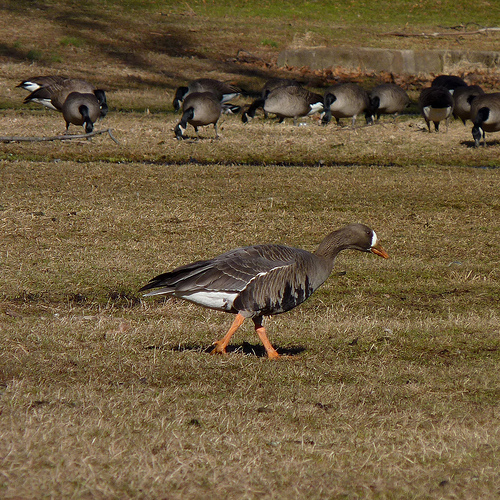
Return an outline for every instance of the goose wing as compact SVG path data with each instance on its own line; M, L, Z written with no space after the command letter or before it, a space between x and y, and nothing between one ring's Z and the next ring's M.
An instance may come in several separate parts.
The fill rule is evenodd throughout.
M151 281L139 290L143 291L154 289L159 289L147 295L166 294L172 294L182 292L191 292L201 290L212 290L219 291L240 292L256 277L270 272L274 268L292 265L290 253L283 250L288 248L277 245L258 245L256 246L239 248L225 253L212 259L199 261L179 267L169 272L154 277Z

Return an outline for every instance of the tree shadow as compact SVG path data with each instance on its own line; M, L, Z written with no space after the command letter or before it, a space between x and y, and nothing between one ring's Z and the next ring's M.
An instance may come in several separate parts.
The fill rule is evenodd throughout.
M155 22L154 27L144 26L134 19L132 14L124 16L121 10L113 9L113 2L105 8L98 2L91 2L84 5L60 2L54 5L42 2L33 2L26 0L19 0L15 2L7 2L0 7L0 17L4 11L21 16L35 16L51 23L63 33L65 37L79 39L87 46L101 53L118 64L123 64L132 69L147 71L152 77L141 78L134 82L134 76L127 76L122 80L125 85L129 82L155 87L168 88L168 83L164 79L170 80L183 79L182 69L154 67L148 57L148 53L156 53L175 58L192 58L209 60L214 68L239 77L254 77L266 79L270 76L265 67L245 65L251 56L245 53L241 56L238 47L228 47L227 51L234 50L232 55L219 53L215 56L208 56L198 32L190 32L178 19L175 15L161 14L161 22ZM12 60L22 62L30 59L30 48L18 47L15 39L11 43L0 45L0 54ZM53 47L57 47L59 40L52 40ZM46 57L42 55L41 59L48 63ZM163 77L155 80L154 75ZM146 16L141 10L140 16ZM143 33L136 33L140 29Z
M467 147L468 148L472 149L476 149L475 142L474 140L464 140L460 142L460 144ZM500 140L496 139L494 140L489 140L491 141L486 140L486 147L492 147L500 145ZM483 141L481 140L480 146L477 149L485 147L483 145Z

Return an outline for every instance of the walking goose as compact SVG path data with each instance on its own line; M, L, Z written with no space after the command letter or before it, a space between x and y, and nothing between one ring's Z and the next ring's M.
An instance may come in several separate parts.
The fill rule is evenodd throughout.
M96 120L99 118L101 111L99 103L96 97L93 93L85 93L73 92L69 94L62 107L63 116L66 122L66 135L68 132L70 124L79 125L83 125L86 133L91 133L93 130L93 126Z
M336 118L337 125L340 125L340 119L352 117L352 126L354 127L357 115L365 111L370 106L370 100L367 92L357 84L353 83L339 83L327 89L324 98L324 108L325 112L321 123L326 124L330 122L332 116Z
M472 101L471 110L471 119L474 125L472 129L472 134L475 141L475 146L478 147L482 136L483 140L483 146L486 146L485 132L493 132L500 131L500 93L492 93L478 96Z
M389 114L394 115L394 120L398 114L402 112L409 103L410 99L405 90L396 84L387 83L385 84L381 84L373 88L369 94L370 104L365 113L367 123L372 123L375 114L378 122L382 114Z
M418 100L420 111L426 122L429 132L431 132L430 122L432 121L435 127L435 131L439 132L439 122L445 120L447 129L450 117L452 116L454 102L451 93L446 88L436 86L423 89Z
M474 98L485 93L480 86L476 85L470 85L472 86L459 87L454 91L453 96L454 103L453 116L461 119L464 125L466 125L466 121L471 118L471 104Z
M323 99L321 95L312 92L300 86L294 85L277 87L273 90L267 90L265 97L255 100L246 111L242 115L242 119L243 123L247 123L249 119L254 117L256 110L260 107L264 108L265 113L271 113L276 115L279 119L280 124L286 118L292 118L295 126L298 117L310 115L323 110Z
M83 93L90 93L94 94L98 101L100 106L100 115L103 119L108 112L108 108L105 91L101 89L96 89L96 87L85 80L59 77L57 76L46 76L44 77L36 77L31 80L26 80L19 85L23 88L33 88L37 85L41 85L34 90L25 98L24 103L35 102L43 105L53 110L62 111L63 105L70 93L74 92Z
M222 104L241 94L241 89L236 86L214 79L204 78L191 81L187 87L185 86L179 87L176 91L173 102L173 106L175 111L179 110L184 99L190 94L196 92L212 92Z
M215 138L218 139L217 123L220 117L222 110L222 105L217 97L212 92L195 92L188 95L183 102L183 114L181 119L174 130L176 138L180 140L184 138L188 122L193 126L198 137L198 127L213 124L215 132Z
M269 358L276 358L280 356L270 343L263 325L263 317L282 313L290 310L302 303L328 278L332 270L336 256L343 250L350 249L366 252L371 252L384 258L388 258L386 251L382 248L374 231L364 224L351 224L329 234L320 244L314 253L277 244L264 244L235 249L209 260L199 261L179 267L171 271L153 278L140 291L155 289L144 296L169 295L186 300L205 307L225 312L237 314L227 334L220 340L215 342L212 353L225 353L230 339L246 318L252 318L256 332L263 344Z

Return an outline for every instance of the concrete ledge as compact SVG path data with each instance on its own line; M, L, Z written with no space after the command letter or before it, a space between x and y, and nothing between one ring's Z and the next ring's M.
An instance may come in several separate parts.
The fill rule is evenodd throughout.
M364 71L384 71L399 74L412 74L445 73L454 71L493 68L500 68L500 52L492 51L431 50L427 51L419 50L396 50L369 48L332 47L313 47L309 48L290 48L281 52L278 57L278 66L308 67L312 70L322 70L340 66L347 69L358 69Z

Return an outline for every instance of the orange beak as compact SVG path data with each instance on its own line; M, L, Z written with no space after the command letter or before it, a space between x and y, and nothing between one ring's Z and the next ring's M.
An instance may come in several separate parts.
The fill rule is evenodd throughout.
M389 256L387 253L380 244L380 243L377 242L373 247L370 248L371 252L388 260Z

